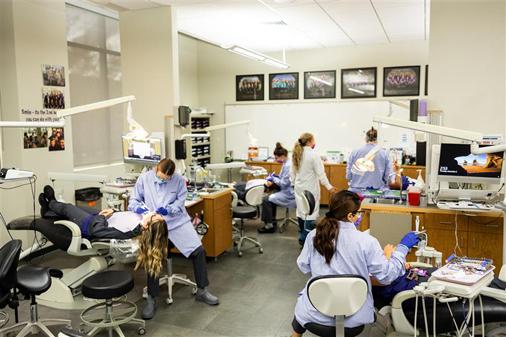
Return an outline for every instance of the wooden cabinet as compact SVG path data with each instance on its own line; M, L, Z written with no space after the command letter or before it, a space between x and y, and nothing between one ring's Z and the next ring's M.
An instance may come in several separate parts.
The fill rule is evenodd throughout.
M348 189L348 182L346 178L346 166L344 165L328 165L330 168L330 173L328 176L331 184L339 190L343 190Z
M412 219L412 229L415 229L416 216L420 221L420 229L426 229L428 236L428 245L443 253L443 260L455 252L460 256L466 256L479 258L484 257L493 259L497 274L503 263L502 257L503 247L503 214L499 212L476 213L464 212L459 212L451 210L443 210L433 207L413 207L373 204L366 204L361 208L366 212L360 229L365 230L369 228L370 212L411 213ZM412 252L407 259L412 261L416 259Z
M502 249L498 249L503 247L503 217L479 217L469 216L468 248L468 255L472 257L484 257L491 258L494 260L494 264L499 270L503 263L502 254Z
M224 191L213 193L202 197L203 200L187 208L188 213L191 217L204 211L204 221L209 225L209 229L207 233L203 238L202 243L206 251L207 256L216 258L232 246L232 225L231 202L231 190L224 190Z
M425 166L412 166L404 165L402 166L403 170L403 175L407 176L413 179L416 179L418 176L418 170L421 170L421 174L423 179L427 182L425 174L426 170L425 171Z

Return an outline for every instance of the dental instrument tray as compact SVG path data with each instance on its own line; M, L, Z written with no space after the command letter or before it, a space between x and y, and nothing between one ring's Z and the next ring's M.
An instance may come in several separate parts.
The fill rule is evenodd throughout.
M453 255L447 259L447 264L432 273L432 276L440 280L468 285L474 284L490 273L492 273L495 268L493 264L493 260L484 258L478 258L460 257Z

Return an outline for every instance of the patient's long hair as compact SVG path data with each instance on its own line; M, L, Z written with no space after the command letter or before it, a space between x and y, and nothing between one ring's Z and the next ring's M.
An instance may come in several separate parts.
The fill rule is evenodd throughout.
M163 259L167 256L168 250L168 231L166 222L163 220L150 221L147 229L143 231L138 238L139 246L139 251L136 264L134 269L136 270L140 267L144 267L147 274L154 277L158 277L162 269Z
M344 190L332 195L329 206L329 210L324 217L318 223L316 227L316 233L313 242L315 248L320 254L324 256L327 264L329 264L335 252L339 231L339 221L348 221L347 217L349 213L356 214L359 209L361 204L360 198L356 193L346 190Z

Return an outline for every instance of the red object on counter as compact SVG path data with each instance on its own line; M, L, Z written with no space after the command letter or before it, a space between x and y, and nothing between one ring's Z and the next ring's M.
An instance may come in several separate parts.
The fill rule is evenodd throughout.
M418 191L408 191L408 204L411 206L419 206L420 204L420 192Z

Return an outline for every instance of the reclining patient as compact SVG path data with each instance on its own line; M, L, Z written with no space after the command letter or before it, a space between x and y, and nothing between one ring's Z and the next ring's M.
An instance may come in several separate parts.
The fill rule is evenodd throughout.
M143 223L143 217L133 212L116 212L111 209L105 209L99 212L95 210L82 208L67 203L63 203L56 200L54 191L52 187L48 185L44 187L44 193L39 194L39 201L41 208L41 215L43 218L50 217L70 220L79 226L83 237L87 239L129 239L140 235L142 231L150 225L158 225L159 221L165 223L164 219L158 215L154 215Z

